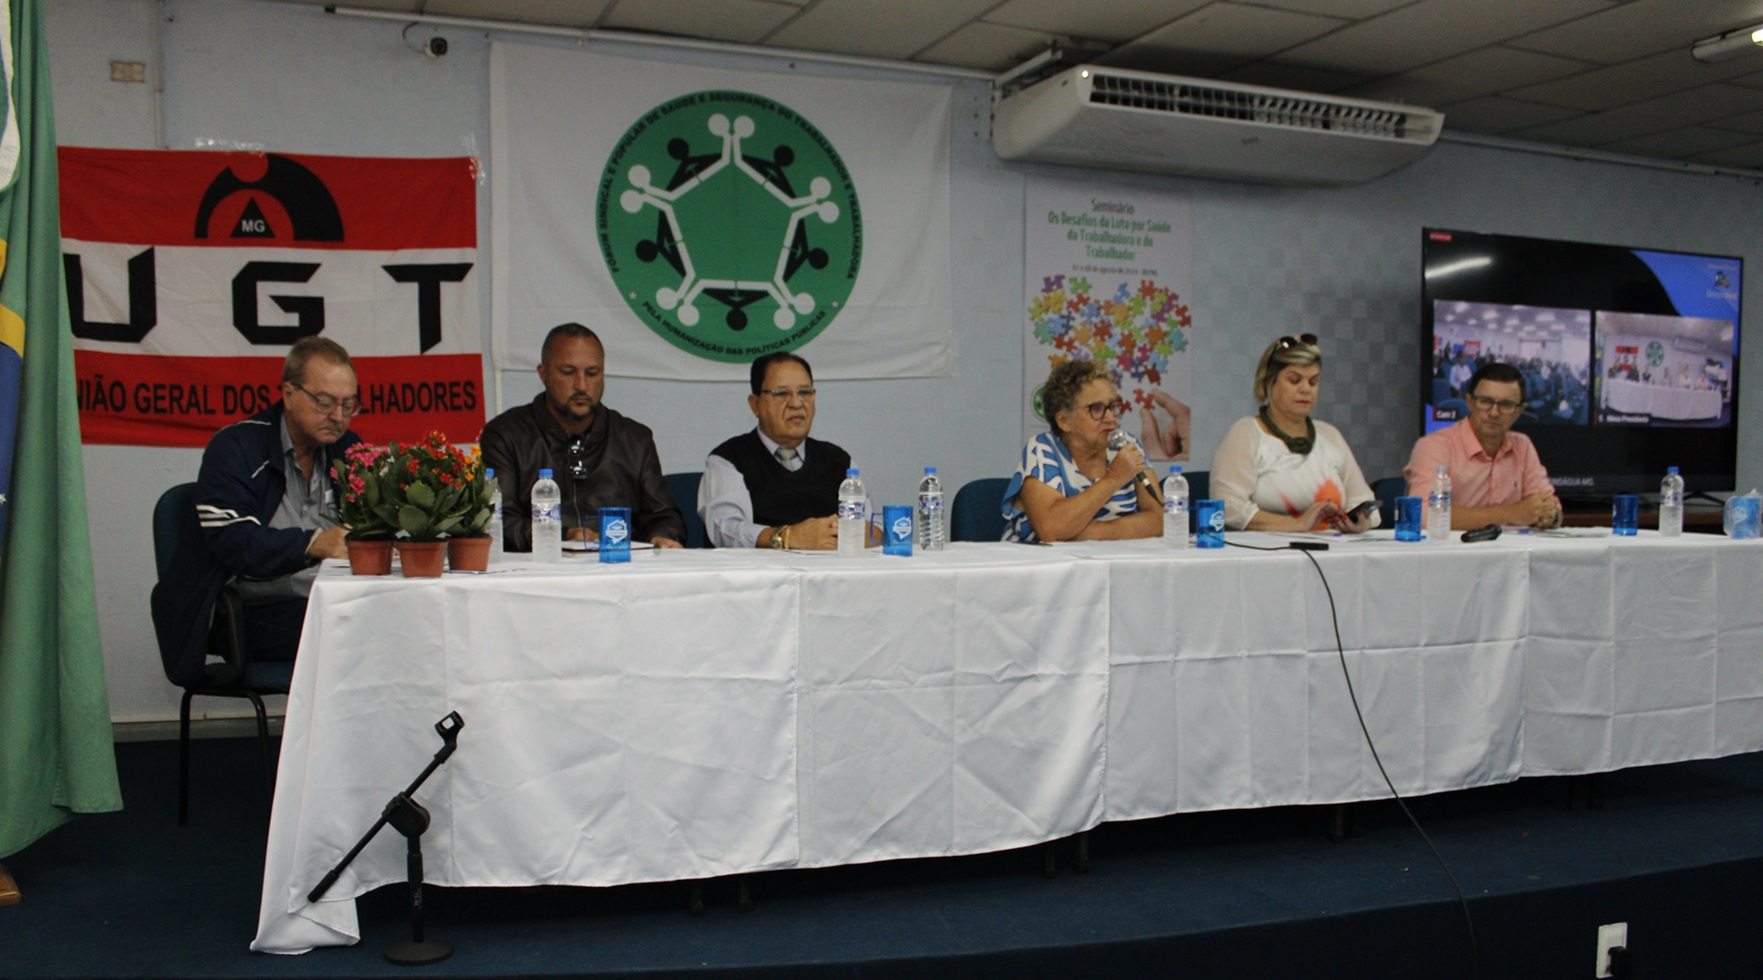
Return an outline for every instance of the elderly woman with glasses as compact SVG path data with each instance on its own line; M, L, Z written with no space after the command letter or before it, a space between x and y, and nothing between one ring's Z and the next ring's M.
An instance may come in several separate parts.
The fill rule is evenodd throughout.
M1110 435L1119 429L1122 405L1107 368L1092 361L1070 361L1054 368L1041 392L1041 404L1051 429L1031 440L1001 502L1007 523L1002 540L1026 543L1159 537L1162 532L1162 508L1146 487L1153 476L1146 467L1143 449L1128 433L1119 449L1110 448ZM1147 485L1133 482L1143 473Z
M1314 334L1280 337L1262 353L1252 389L1260 407L1258 414L1236 421L1217 450L1212 461L1211 483L1215 496L1224 501L1226 526L1232 529L1304 532L1328 527L1354 533L1376 526L1379 521L1374 495L1341 433L1333 425L1310 418L1318 397L1322 357Z

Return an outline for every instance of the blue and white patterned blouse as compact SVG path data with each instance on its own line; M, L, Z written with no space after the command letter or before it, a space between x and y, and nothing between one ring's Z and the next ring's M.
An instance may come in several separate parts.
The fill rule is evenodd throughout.
M1039 541L1025 511L1016 505L1016 499L1026 478L1033 477L1067 497L1077 495L1092 486L1094 481L1082 474L1062 440L1049 431L1035 436L1025 447L1022 461L1003 495L1002 511L1007 523L1001 540L1009 542L1034 543ZM1137 512L1137 489L1135 483L1129 483L1114 494L1095 516L1095 520L1111 520ZM1111 464L1117 451L1109 449L1106 458ZM1128 433L1135 446L1139 442Z

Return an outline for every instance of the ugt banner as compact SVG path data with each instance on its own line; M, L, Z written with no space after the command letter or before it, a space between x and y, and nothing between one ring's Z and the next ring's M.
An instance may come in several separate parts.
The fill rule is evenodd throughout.
M295 341L318 333L343 345L354 360L364 409L351 426L370 442L413 439L434 428L458 440L473 440L484 423L476 245L476 170L471 158L410 159L333 157L251 152L143 151L62 147L59 153L63 252L84 443L203 447L217 429L278 401L281 361Z
M582 321L604 337L612 372L630 376L688 380L742 380L752 359L776 351L799 351L823 379L943 376L951 372L949 177L950 85L860 81L668 64L500 41L491 46L492 234L499 250L493 273L492 346L498 369L534 367L546 330L561 322Z

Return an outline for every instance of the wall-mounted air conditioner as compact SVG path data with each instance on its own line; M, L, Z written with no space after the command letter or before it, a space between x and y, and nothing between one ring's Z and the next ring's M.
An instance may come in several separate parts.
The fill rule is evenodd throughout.
M1424 153L1437 140L1445 116L1431 109L1082 64L1002 96L994 107L992 141L998 154L1006 159L1294 185L1333 186L1359 183L1390 172Z

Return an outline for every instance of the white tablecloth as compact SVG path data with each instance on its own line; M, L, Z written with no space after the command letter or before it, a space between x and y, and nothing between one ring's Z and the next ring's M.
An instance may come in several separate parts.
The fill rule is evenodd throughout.
M1717 418L1721 411L1721 393L1716 390L1698 390L1650 384L1622 379L1604 379L1605 405L1615 411L1633 414L1644 414L1657 418L1676 420L1697 420Z
M842 558L749 552L639 552L628 566L601 566L588 559L436 581L352 577L328 568L314 588L287 713L255 950L290 952L356 940L355 896L404 877L404 841L385 829L316 906L304 896L441 746L432 725L452 709L465 718L458 751L416 794L435 816L424 842L428 881L444 885L613 884L993 850L1058 838L1104 821L1199 810L1386 797L1341 679L1326 595L1308 560L1296 553L1174 551L1140 542L1073 546L955 545L939 556ZM1763 544L1704 537L1560 540L1514 536L1480 547L1346 540L1317 557L1333 591L1358 699L1391 776L1404 793L1432 792L1549 773L1588 772L1763 748ZM1279 537L1231 534L1232 540L1279 544Z

